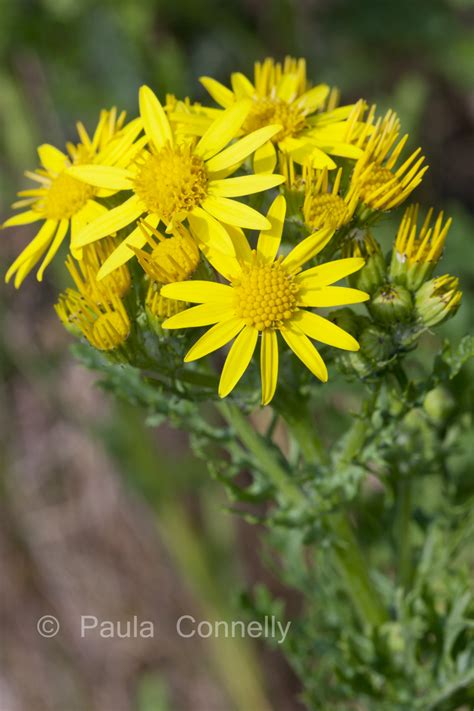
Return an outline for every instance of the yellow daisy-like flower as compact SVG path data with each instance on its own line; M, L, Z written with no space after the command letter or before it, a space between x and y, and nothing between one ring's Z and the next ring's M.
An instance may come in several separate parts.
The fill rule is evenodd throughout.
M283 177L276 175L250 175L228 178L244 160L279 130L279 126L266 126L229 145L237 135L250 110L250 101L238 101L214 121L200 139L176 134L160 102L150 88L142 86L139 93L140 114L148 141L148 150L144 150L138 160L127 168L117 167L112 161L108 166L84 165L71 168L69 175L88 184L113 191L130 190L133 194L120 205L112 209L85 227L78 237L78 245L82 247L130 225L134 228L103 266L99 276L103 277L132 257L134 252L129 247L142 248L147 240L140 226L135 224L138 219L145 217L149 225L156 227L162 220L169 230L187 218L193 235L200 244L207 244L211 235L220 242L222 250L233 251L232 242L223 224L259 229L269 227L266 218L251 207L233 199L272 188L283 182Z
M88 295L80 293L72 289L68 289L59 296L59 302L55 305L56 313L66 328L73 333L82 333L91 345L99 350L110 351L117 349L125 342L129 335L131 328L130 320L123 304L119 297L111 292L106 300L102 300L98 303Z
M418 232L418 221L419 205L415 204L408 207L403 216L396 238L395 249L399 256L401 261L411 264L419 262L437 262L442 253L448 231L452 223L452 218L447 219L443 225L444 213L440 211L434 225L432 225L433 207L429 210L421 227Z
M398 142L399 130L399 120L393 112L388 112L387 116L377 122L365 146L363 154L355 165L351 183L354 188L358 190L361 199L370 209L384 211L389 210L401 204L415 188L419 185L428 166L421 167L425 158L420 155L421 147L414 151L403 163L399 168L395 167L408 139L407 134Z
M42 167L25 175L37 183L35 188L18 192L21 199L12 205L26 210L5 221L3 227L23 225L41 221L43 224L34 238L17 258L8 270L5 279L7 283L15 275L14 287L19 287L30 271L43 258L37 277L41 282L45 269L54 257L70 228L70 250L76 256L80 256L80 249L76 238L84 226L106 212L106 208L94 199L108 194L70 176L67 171L71 165L81 163L99 163L109 159L116 149L120 154L125 146L129 146L141 130L140 122L134 120L124 128L125 113L117 114L116 110L102 111L95 133L90 137L81 122L76 125L81 142L76 145L68 142L66 154L50 144L44 144L37 148Z
M446 238L452 222L451 218L447 219L443 225L444 217L442 210L438 215L434 225L432 225L433 209L429 210L420 229L418 230L419 205L415 204L408 207L404 214L398 230L393 251L390 272L392 277L405 283L411 289L416 290L433 271L442 254Z
M123 297L131 285L131 279L128 267L123 265L103 279L98 282L97 275L101 266L112 252L115 246L113 239L109 237L101 242L86 246L82 251L81 260L74 260L70 254L66 261L66 266L79 292L91 298L99 303L103 300L107 300L112 295Z
M303 207L304 220L307 227L313 231L323 227L338 229L349 222L353 216L359 201L357 190L351 186L344 196L339 195L343 170L339 168L334 178L331 189L329 185L328 172L326 168L321 171L305 170L303 176L305 187L305 197Z
M277 162L276 148L285 153L290 153L297 162L310 164L316 167L334 169L336 164L329 155L356 158L361 155L361 149L352 144L353 120L349 121L350 115L356 120L362 109L362 104L334 108L334 95L326 83L312 87L307 79L305 60L286 57L283 64L268 58L256 63L253 83L242 73L231 74L231 90L211 77L201 77L201 82L215 101L224 108L230 107L237 101L246 98L252 100L252 107L243 125L243 132L247 133L273 123L281 125L281 129L254 154L254 167L257 172L272 172Z
M159 231L142 221L141 226L151 252L141 248L132 248L135 253L140 264L147 275L153 280L162 284L185 280L191 276L198 266L200 261L200 253L194 240L187 229L182 225L177 225L172 235L168 236L162 235Z
M364 263L363 259L344 259L320 265L302 272L300 268L326 245L333 234L333 229L321 230L303 240L284 257L278 256L286 210L286 201L279 195L270 207L267 216L271 224L270 228L260 232L256 250L252 250L243 234L236 241L236 256L232 257L210 249L207 255L213 265L230 284L207 281L186 281L164 286L160 292L166 297L198 304L164 322L163 327L175 329L213 325L192 347L185 357L185 361L191 361L202 357L233 341L220 378L219 394L222 398L230 393L242 376L249 364L260 336L261 345L260 352L262 387L262 405L270 402L276 389L278 373L278 330L287 344L316 377L325 382L328 377L326 366L310 338L346 350L358 350L359 346L353 337L331 322L307 308L327 307L358 303L369 299L367 294L358 290L331 285L344 277L360 269Z

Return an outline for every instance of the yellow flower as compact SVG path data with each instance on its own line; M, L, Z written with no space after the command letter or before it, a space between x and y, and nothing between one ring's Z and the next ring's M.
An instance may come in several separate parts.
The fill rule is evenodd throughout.
M364 259L344 259L321 265L301 272L302 265L313 257L326 245L333 234L333 229L321 230L303 240L286 257L278 256L286 210L286 201L279 195L270 207L267 216L271 224L270 228L260 232L256 250L252 250L244 235L235 236L237 257L232 257L218 252L213 248L208 251L207 257L229 284L206 281L186 281L164 286L161 292L166 297L198 304L164 322L163 328L182 328L214 325L194 344L185 357L186 362L203 357L235 339L227 356L220 380L219 394L222 398L230 393L242 376L250 362L260 336L261 344L260 354L262 387L262 404L270 403L275 391L278 373L278 355L277 330L287 344L316 377L323 381L328 378L326 366L309 338L343 349L358 350L358 343L345 331L307 308L337 306L365 301L369 296L358 290L330 285L363 267Z
M163 284L184 280L191 276L198 266L200 259L200 254L195 242L186 228L182 225L176 225L172 236L165 236L142 220L141 226L147 242L151 248L151 252L138 248L132 248L135 253L140 264L147 275L155 281ZM109 276L115 273L113 271Z
M422 167L424 156L419 156L421 149L415 150L401 166L396 169L396 165L402 151L408 139L407 134L398 142L399 130L399 121L395 114L389 110L386 116L376 123L367 141L363 154L356 163L353 174L351 184L359 193L361 199L370 209L384 211L389 210L401 204L420 183L428 167Z
M34 238L17 258L8 270L5 278L7 283L15 275L15 287L19 287L32 268L43 258L36 277L41 281L46 267L53 259L70 228L70 250L76 256L81 256L76 237L85 225L106 212L106 208L94 199L108 194L70 176L67 171L71 164L86 163L100 163L116 150L121 151L124 145L130 145L141 130L139 122L133 121L124 128L125 112L117 117L116 110L102 111L95 133L90 137L82 124L78 123L77 128L80 139L80 144L67 143L67 154L48 144L40 145L38 152L42 167L25 175L36 182L36 188L19 192L20 200L12 206L27 209L4 222L3 227L22 225L43 221L42 225Z
M107 300L110 294L121 297L129 290L131 283L130 273L127 266L123 265L100 281L97 280L97 275L101 266L112 252L115 246L113 239L109 237L101 242L86 246L82 251L82 260L74 260L70 254L66 261L66 266L79 292L89 296L98 303L103 299Z
M396 238L395 249L399 256L400 261L412 264L419 262L437 262L442 254L447 234L452 222L451 217L443 224L443 211L439 213L434 225L431 225L433 209L429 210L419 232L417 229L419 205L415 204L407 208L402 219Z
M117 167L112 160L108 166L84 165L71 168L69 174L85 183L113 191L130 190L133 194L121 204L85 227L78 236L78 245L82 247L133 224L132 231L109 258L99 274L101 278L131 258L134 254L129 247L142 248L147 240L140 226L134 225L140 217L146 217L147 223L155 228L162 220L169 230L187 218L193 235L199 244L208 242L211 234L220 241L222 250L233 250L232 242L222 223L254 229L265 229L268 225L266 218L252 208L231 198L244 196L274 187L284 181L282 176L252 175L227 178L238 168L242 161L278 131L280 126L267 126L228 146L236 136L250 109L250 101L238 101L214 121L200 139L176 135L159 100L148 87L142 86L139 95L140 112L148 143L148 149L128 168ZM120 161L124 159L118 152L115 158Z
M130 320L123 304L119 297L111 292L107 299L98 303L93 299L72 289L68 289L60 295L59 300L55 307L56 312L65 327L73 333L82 333L91 345L99 350L110 351L117 349L126 341L131 329Z
M314 230L325 227L334 229L338 229L349 222L352 218L358 203L358 192L351 186L343 198L340 194L340 188L343 169L339 168L333 180L331 190L329 184L328 172L326 168L321 171L310 169L304 171L303 178L305 185L305 198L303 208L304 221L309 229Z
M287 57L282 65L270 58L256 63L253 83L242 73L231 74L231 90L211 77L201 77L201 82L215 101L225 109L234 105L236 101L246 98L252 100L252 107L243 125L244 134L271 124L281 124L281 129L254 154L254 168L256 172L272 172L277 162L275 146L285 153L290 153L298 163L308 163L318 168L335 168L336 164L329 155L357 158L361 155L361 150L352 144L352 129L362 109L362 103L335 108L336 96L325 83L312 87L307 79L305 60Z
M433 209L429 210L419 231L418 224L419 205L411 205L405 212L398 230L392 255L390 270L391 277L406 285L410 290L417 290L421 285L432 273L442 254L445 242L452 220L448 219L443 223L444 216L443 211L439 213L433 226L432 223Z

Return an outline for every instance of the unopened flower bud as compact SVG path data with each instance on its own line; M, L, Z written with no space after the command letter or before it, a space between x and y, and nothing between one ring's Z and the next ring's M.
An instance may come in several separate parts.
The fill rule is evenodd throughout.
M388 360L392 354L393 350L393 343L390 335L373 324L363 330L359 337L359 341L361 348L361 353L371 360L379 363Z
M399 285L389 284L383 284L374 295L370 303L369 308L374 317L383 323L390 324L408 320L413 310L413 303L411 295L408 290Z
M440 324L455 314L459 307L463 293L459 289L459 279L448 275L444 275L424 283L416 293L415 302L417 312L420 318L427 327L432 327Z
M455 402L451 393L444 386L438 386L427 393L423 403L423 408L428 415L434 422L441 423L451 414L455 406Z

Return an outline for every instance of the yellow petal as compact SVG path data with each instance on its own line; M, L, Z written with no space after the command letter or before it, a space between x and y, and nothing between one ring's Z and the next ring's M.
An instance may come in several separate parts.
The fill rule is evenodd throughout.
M205 160L212 158L228 144L238 133L250 109L251 103L246 100L235 103L227 109L211 124L198 143L195 149L196 154L200 156Z
M258 330L250 326L245 326L236 338L227 356L220 379L218 393L221 398L226 396L230 393L241 378L248 366L254 353L258 337Z
M254 97L256 93L256 89L246 76L239 72L231 74L231 82L234 93L237 99L248 98Z
M68 174L77 179L90 185L97 187L115 191L120 190L128 190L132 188L132 174L127 170L120 168L102 165L88 164L74 166L66 170Z
M294 74L284 74L281 78L277 86L276 91L278 98L286 102L290 103L294 98L296 94L299 80L298 76L295 72Z
M327 368L319 353L307 336L299 329L292 325L288 325L280 329L281 334L288 345L309 370L321 381L326 382L328 378Z
M270 139L256 150L253 157L253 166L254 172L260 174L273 173L277 162L277 154L273 143Z
M34 238L25 248L15 260L9 268L5 277L5 282L8 283L14 273L19 271L25 265L29 262L29 268L25 271L24 269L21 279L19 276L15 281L15 286L18 287L29 272L34 266L46 250L57 228L58 224L58 220L47 220L42 226Z
M359 350L359 344L352 336L332 322L314 313L307 311L298 311L295 315L292 321L309 337L326 344L332 346L346 350L355 351Z
M127 226L139 217L143 212L142 204L136 196L133 196L122 204L96 219L86 226L77 237L77 247L81 247L110 235Z
M17 226L29 224L40 220L45 218L40 213L33 211L26 211L15 215L9 218L3 223L2 228L13 226Z
M225 227L217 220L200 207L196 207L188 216L188 220L191 231L196 240L200 245L204 245L209 248L215 248L221 252L234 257L235 251L234 246L231 238Z
M139 103L140 113L146 134L151 144L153 144L158 151L167 143L173 144L173 134L168 119L160 102L152 90L148 86L144 85L139 89Z
M271 223L262 215L254 209L240 202L226 198L209 196L202 202L202 208L218 220L239 227L253 229L268 229Z
M200 280L190 280L168 284L163 286L160 293L165 297L182 301L193 303L222 302L229 303L233 303L235 296L234 289L230 286L215 282Z
M298 106L302 107L307 113L313 113L316 109L321 107L325 101L330 91L329 86L324 84L320 84L305 92L298 100Z
M370 297L367 293L356 289L344 287L330 286L317 289L310 289L301 291L298 297L298 305L313 307L329 307L346 305L360 303L367 301Z
M146 238L140 226L137 226L123 241L119 243L117 247L104 262L96 276L99 281L134 257L134 251L129 247L139 248L143 247L146 242ZM159 222L159 218L155 215L147 215L147 223L152 227L156 227Z
M208 161L206 165L212 179L212 174L240 164L244 160L252 153L281 130L281 125L271 125L256 130L233 144Z
M218 323L212 327L193 345L184 358L184 362L189 362L203 357L225 345L235 337L245 326L245 322L240 318L233 318L226 321Z
M313 288L326 286L336 282L345 277L361 269L365 263L365 259L355 257L336 260L318 265L299 274L296 278L299 283L306 288Z
M37 280L41 282L46 268L50 263L56 254L66 235L70 220L64 219L60 221L56 234L42 263L37 273Z
M215 302L210 302L192 307L169 318L162 324L163 328L172 329L176 329L207 326L219 322L231 320L235 315L234 310L230 304Z
M331 228L319 230L306 238L301 242L295 246L283 261L284 266L291 271L296 271L306 262L318 254L328 243L334 234L335 230Z
M266 230L262 230L259 235L257 246L257 252L268 263L272 262L276 257L281 241L286 212L286 200L282 195L278 195L274 200L267 213L267 217L270 223L270 228Z
M228 232L233 244L237 260L246 261L250 259L251 257L252 250L248 241L242 229L236 226L226 224L226 231Z
M220 105L226 108L232 105L235 99L233 92L222 84L211 77L203 76L199 80L214 100Z
M285 176L260 174L261 175L248 175L220 180L211 180L209 184L209 194L212 195L226 197L237 197L249 195L273 188L284 182Z
M46 171L55 174L62 172L66 167L68 160L67 156L61 151L55 147L49 144L43 144L38 147L38 153L40 160Z
M276 332L272 330L266 330L262 332L260 365L261 369L262 393L262 405L267 405L273 398L276 388L278 376L278 345Z
M143 128L143 122L141 118L136 118L129 123L123 130L119 139L110 142L110 144L99 154L98 159L101 164L111 166L116 164L130 148L137 137Z

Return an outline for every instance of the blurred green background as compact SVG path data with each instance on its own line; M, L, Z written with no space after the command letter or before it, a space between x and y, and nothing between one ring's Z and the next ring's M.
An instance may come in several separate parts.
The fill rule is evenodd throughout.
M194 614L197 619L239 618L239 592L261 580L286 602L288 618L299 610L299 598L284 588L260 563L260 531L229 515L221 488L188 453L185 437L169 429L144 430L142 413L111 401L93 386L93 379L68 353L69 340L50 308L65 274L58 259L41 286L31 277L17 294L12 287L2 287L0 306L1 411L0 415L1 485L0 559L7 579L0 603L1 644L0 711L162 710L297 709L298 683L278 653L238 641L183 641L176 637L175 620L182 614ZM251 72L254 60L291 54L306 57L311 80L340 86L344 102L363 97L383 111L391 105L399 114L413 146L421 143L431 168L417 197L423 204L444 207L455 219L442 269L460 276L466 298L457 318L444 328L456 340L471 329L474 257L472 184L473 69L472 2L468 0L300 0L109 0L0 0L0 213L5 216L16 191L25 186L22 170L36 166L36 145L47 141L59 146L75 137L74 124L79 118L92 129L100 108L116 105L134 115L138 85L148 83L158 92L206 100L197 78L203 73L227 82L231 71ZM156 621L156 639L119 641L80 638L77 621L80 614L94 614L103 619L127 619L134 615ZM28 228L4 231L0 236L1 273L32 235ZM34 620L50 612L62 621L61 633L56 640L43 640L35 633ZM388 242L393 238L395 218L390 217L383 227Z

